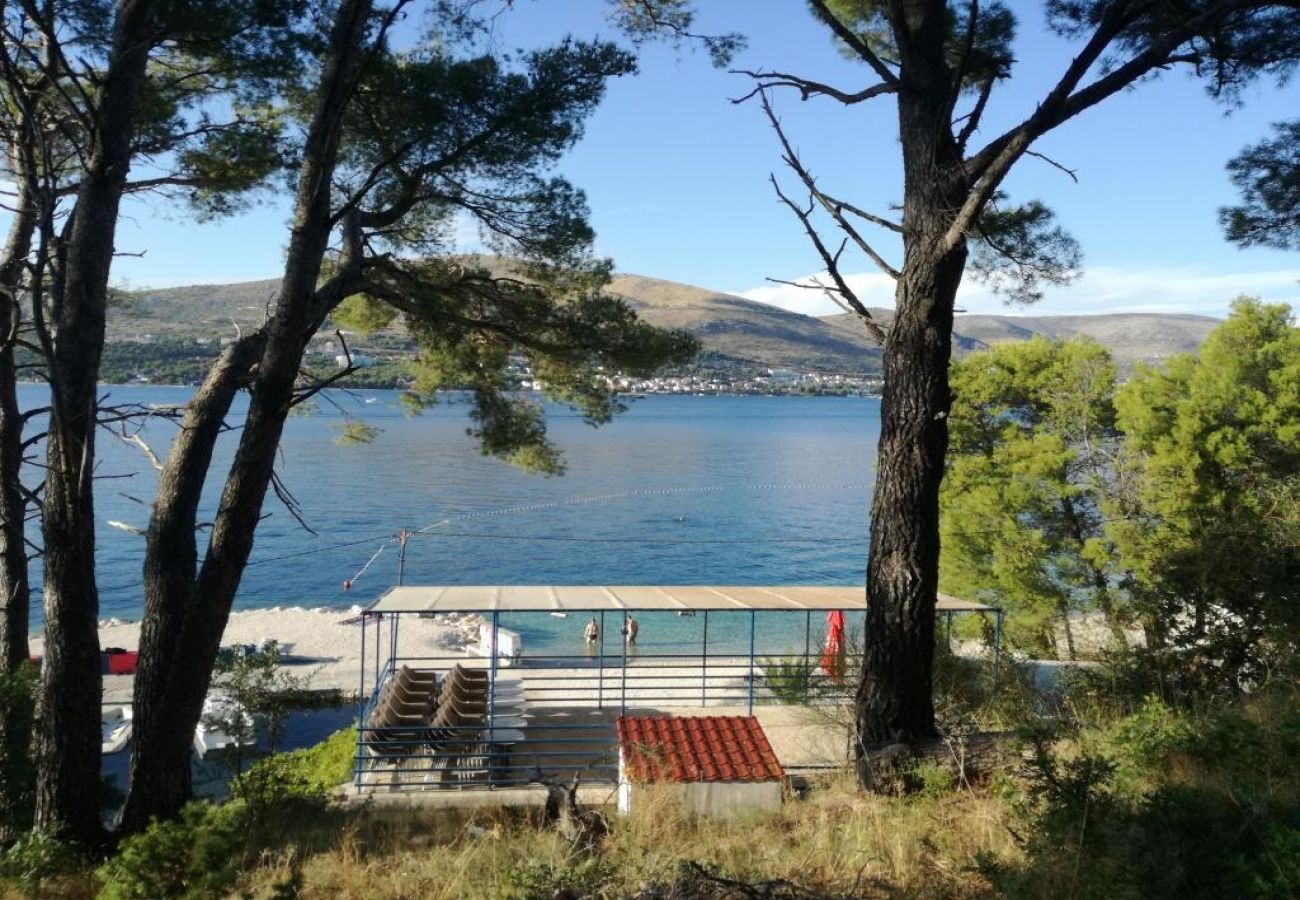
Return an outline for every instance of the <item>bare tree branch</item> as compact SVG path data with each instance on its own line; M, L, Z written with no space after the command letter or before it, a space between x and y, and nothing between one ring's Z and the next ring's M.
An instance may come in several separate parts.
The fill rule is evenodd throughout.
M742 70L730 70L730 74L746 75L758 83L749 93L731 100L732 104L740 104L769 88L780 87L792 87L800 92L802 100L806 100L815 95L829 96L845 105L853 105L886 94L897 93L897 85L883 82L855 92L847 92L823 83L782 72L740 69Z
M1039 159L1060 170L1072 179L1077 184L1079 180L1076 170L1067 167L1055 160L1040 152L1032 150L1027 150L1026 155Z
M783 158L786 163L799 177L811 195L831 216L842 231L883 271L896 280L899 276L899 271L888 263L865 239L843 215L842 206L834 203L820 191L814 178L798 158L769 102L766 93L761 93L762 107L779 139L784 152ZM872 220L879 218L872 216Z
M295 407L357 371L359 367L355 365L345 338L341 330L336 330L335 334L338 338L342 347L346 362L340 370L324 379L317 380L314 384L295 393L289 407Z
M837 292L864 324L872 335L879 343L884 344L885 333L874 320L869 310L858 298L840 272L838 262L848 238L833 255L826 246L810 220L810 216L814 208L814 201L810 198L808 208L804 209L792 201L782 190L774 174L770 174L769 178L779 199L791 210L798 219L821 257L829 275L835 283Z
M899 234L903 233L901 225L895 222L865 211L846 201L831 196L820 191L818 192L823 200L836 210L847 212L864 220Z
M155 470L163 471L163 464L155 452L139 432L128 432L124 423L117 430L107 429L126 444L136 447L148 460Z
M272 470L270 484L276 496L287 511L302 528L313 536L318 536L318 533L307 524L300 504L284 483L277 471Z

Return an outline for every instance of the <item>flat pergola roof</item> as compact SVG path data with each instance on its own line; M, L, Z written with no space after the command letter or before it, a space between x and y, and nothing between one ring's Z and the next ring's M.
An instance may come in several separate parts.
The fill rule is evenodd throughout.
M866 610L865 586L658 586L636 585L591 586L500 585L496 586L401 586L389 588L367 611L371 613L526 612L674 611L799 610L803 611ZM997 608L938 594L936 608L943 612L994 612Z

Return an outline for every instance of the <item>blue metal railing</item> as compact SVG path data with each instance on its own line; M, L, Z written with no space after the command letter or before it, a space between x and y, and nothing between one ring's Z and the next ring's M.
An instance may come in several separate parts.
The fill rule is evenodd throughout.
M384 683L402 666L443 675L454 665L468 662L462 655L395 657L376 668L378 680L363 702L359 721L355 776L356 788L402 790L456 787L503 787L566 779L578 772L586 782L614 782L617 778L617 753L613 719L620 712L691 708L741 708L752 712L756 705L784 703L832 704L846 702L852 687L812 673L819 662L803 659L803 671L798 671L798 656L782 661L787 668L768 674L765 661L682 653L641 654L629 661L625 651L618 656L539 655L507 660L476 660L489 673L489 698L481 722L438 729L430 724L378 727L369 722ZM519 681L523 693L511 701L497 702L503 681ZM855 670L859 657L845 658L847 671Z

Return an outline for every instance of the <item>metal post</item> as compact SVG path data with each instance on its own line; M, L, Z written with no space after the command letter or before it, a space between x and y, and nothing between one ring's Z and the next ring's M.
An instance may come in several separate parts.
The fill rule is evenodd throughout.
M398 537L399 541L399 548L397 582L398 587L404 584L404 572L406 557L406 551L407 545L410 535L409 531L402 529L399 533Z
M808 689L811 684L812 680L813 671L811 666L810 653L811 608L806 613L805 638L805 674L804 678L805 692L804 698L806 702L808 698Z
M620 706L620 715L626 715L626 691L627 669L627 645L626 636L621 633L622 655L621 687ZM627 613L625 609L623 615L623 627L626 628L627 618Z
M490 743L495 715L495 693L498 668L499 619L501 614L494 609L492 617L492 630L490 644L490 674L488 704L488 727L489 731L488 738Z
M398 656L398 631L400 620L400 614L393 614L391 618L390 631L390 659L393 660L395 666Z
M380 673L380 644L383 614L379 613L375 631L376 648L375 646L375 683L376 689L379 685Z
M364 688L366 636L366 628L367 616L363 612L361 618L361 650L359 672L358 703L358 732L356 758L354 762L354 784L356 788L360 789L364 734L364 715L366 703L366 697Z
M702 663L702 707L707 707L707 658L708 636L708 620L709 611L705 608L703 619L703 640Z
M599 626L597 647L598 671L598 709L603 707L603 648L605 637L605 611L601 610L599 614L600 618Z
M750 610L751 625L750 632L748 698L748 714L753 715L755 683L755 644L756 622L756 610Z

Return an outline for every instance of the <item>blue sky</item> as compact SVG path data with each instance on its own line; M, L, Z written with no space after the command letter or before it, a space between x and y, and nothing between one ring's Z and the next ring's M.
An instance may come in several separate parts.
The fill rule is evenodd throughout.
M1214 211L1234 198L1223 163L1276 121L1296 114L1297 89L1261 85L1247 90L1243 107L1227 114L1185 73L1176 72L1140 86L1077 118L1035 146L1079 172L1080 184L1033 158L1023 161L1006 184L1014 199L1042 198L1083 245L1087 275L1029 310L1010 309L975 285L964 289L960 304L971 312L1073 313L1146 309L1221 314L1233 296L1242 292L1293 302L1300 300L1300 256L1265 250L1237 250L1223 242ZM613 257L620 270L736 293L819 315L837 310L814 292L766 285L765 278L800 279L818 271L818 258L790 214L778 205L766 178L780 167L775 139L756 105L729 102L749 89L747 78L714 70L703 53L654 45L643 49L639 74L615 82L579 144L558 169L588 193L600 252ZM282 204L268 204L235 218L201 226L189 222L184 209L134 200L125 207L118 248L145 256L117 260L115 280L132 288L274 277L280 265L288 209ZM775 96L776 107L805 161L830 192L882 213L900 199L893 105L887 97L851 108L788 93ZM735 61L738 67L788 70L854 90L871 83L870 72L840 56L800 0L701 0L700 30L744 32L750 47ZM1013 3L1021 18L1016 76L998 90L987 117L985 138L1025 115L1072 56L1071 45L1044 30L1040 3ZM496 19L494 40L503 48L535 46L571 33L581 38L608 34L607 0L520 0ZM847 265L869 303L890 305L889 283L864 257Z

